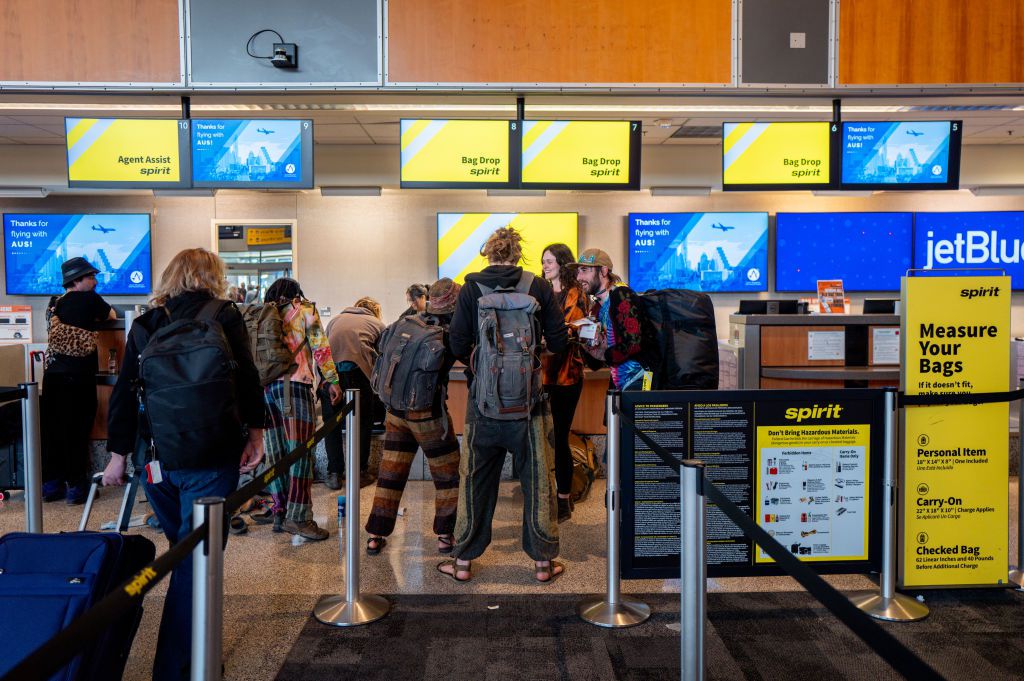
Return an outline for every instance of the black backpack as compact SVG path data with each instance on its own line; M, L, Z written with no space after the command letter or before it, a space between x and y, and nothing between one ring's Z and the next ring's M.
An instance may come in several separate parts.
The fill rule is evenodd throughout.
M647 322L645 335L651 335L645 342L645 368L653 372L652 388L665 390L686 389L714 390L718 388L719 374L717 331L712 301L707 294L681 289L650 290L637 297Z
M226 454L236 450L240 453L244 442L243 426L237 402L236 365L231 348L216 317L227 301L215 299L206 303L195 318L175 320L165 311L171 321L153 334L141 354L139 363L140 399L157 459L164 469L207 468L224 459Z
M435 317L421 313L403 317L385 329L378 343L380 350L372 371L371 384L381 401L392 411L428 410L433 408L441 369L445 359L444 330Z

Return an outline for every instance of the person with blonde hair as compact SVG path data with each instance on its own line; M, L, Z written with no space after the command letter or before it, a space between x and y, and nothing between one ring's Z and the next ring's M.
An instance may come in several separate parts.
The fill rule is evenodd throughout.
M327 335L342 389L359 389L359 429L360 487L365 487L374 483L376 478L368 471L375 400L370 383L370 379L377 354L376 346L385 327L380 304L372 297L360 297L351 307L347 307L328 324ZM329 434L325 443L328 465L326 485L332 489L340 489L342 479L345 475L341 428ZM335 412L325 403L325 419L331 418Z
M535 563L534 580L550 584L564 572L564 566L554 560L560 551L555 494L553 427L550 406L543 394L540 373L541 333L551 353L561 353L567 348L567 331L562 311L549 283L518 266L523 254L521 235L511 226L495 230L480 251L490 264L480 272L468 274L459 295L450 331L452 353L467 364L468 402L461 449L459 498L455 536L454 560L440 564L437 570L460 583L471 579L470 562L483 554L491 540L491 527L499 489L500 476L507 451L512 453L520 476L524 498L522 547ZM479 358L481 347L489 351L502 344L508 351L502 358L516 358L512 348L532 348L531 367L527 381L529 398L523 404L503 402L500 391L492 394L480 384L496 386L494 372L485 375L474 360ZM528 339L519 328L503 327L501 315L496 311L499 304L524 304L524 299L533 299L520 310L533 310ZM485 327L491 314L497 321L494 327ZM498 338L481 336L490 328ZM486 295L488 308L480 305Z
M197 319L209 324L209 332L221 332L236 367L233 372L235 417L228 418L218 429L223 432L204 431L204 437L218 444L201 461L196 451L155 450L163 480L145 481L146 496L171 546L192 531L192 504L201 497L226 497L236 489L240 474L253 471L263 458L263 432L265 420L262 392L242 317L233 302L222 299L227 287L224 264L214 253L198 248L180 251L168 264L152 297L154 307L134 320L127 339L124 361L109 403L107 447L112 456L103 474L103 485L124 485L127 454L136 451L137 438L151 439L147 420L140 417L140 356L157 333L174 322ZM152 678L158 681L187 679L191 648L193 562L185 559L173 570L158 635ZM182 426L210 421L209 414L181 414Z

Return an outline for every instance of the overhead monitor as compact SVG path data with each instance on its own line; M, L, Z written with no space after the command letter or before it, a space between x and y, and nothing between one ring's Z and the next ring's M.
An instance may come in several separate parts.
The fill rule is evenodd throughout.
M776 217L775 242L775 290L782 292L812 292L817 290L817 281L842 279L845 291L899 291L901 278L911 267L911 254L913 214L905 212L837 212L833 213L778 213Z
M311 120L288 119L284 120L262 119L193 119L191 141L193 186L216 188L279 188L308 189L313 187L313 125Z
M61 264L72 257L85 257L97 270L97 292L103 295L145 295L152 291L150 231L150 214L4 214L6 291L7 295L53 295L63 293Z
M934 189L958 189L959 179L962 126L962 121L918 121L914 122L843 122L841 140L841 181L843 189L906 189L911 190Z
M974 212L916 213L914 220L914 268L920 270L948 271L939 273L946 275L973 275L996 274L995 270L1001 270L1011 277L1013 291L1024 290L1024 211L1001 211L997 212Z
M750 191L816 189L828 188L832 183L832 148L837 126L828 122L727 123L723 127L723 189L727 191Z
M519 122L503 120L445 120L401 119L401 188L507 188L519 185Z
M758 292L767 290L767 260L768 214L763 212L707 213L630 213L628 219L629 262L628 280L633 290L680 288L706 292Z
M188 188L191 182L189 146L190 121L169 119L65 118L68 185L72 188Z
M640 186L640 161L642 134L642 124L638 121L554 121L528 120L523 122L521 149L522 187L533 189L607 189L638 190Z
M437 213L438 260L438 278L448 277L462 284L467 274L483 269L489 263L480 253L481 248L494 231L501 227L512 226L522 235L523 260L522 264L525 269L539 273L543 249L553 243L565 243L576 253L578 245L578 215L574 213Z

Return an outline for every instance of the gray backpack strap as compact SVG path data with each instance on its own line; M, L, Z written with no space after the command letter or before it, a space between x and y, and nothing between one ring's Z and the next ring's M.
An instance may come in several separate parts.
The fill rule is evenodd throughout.
M517 292L523 293L529 295L530 293L530 289L535 278L535 276L532 272L528 272L524 270L515 288Z
M477 282L477 286L479 287L481 297L491 294L494 290L494 289L481 283Z

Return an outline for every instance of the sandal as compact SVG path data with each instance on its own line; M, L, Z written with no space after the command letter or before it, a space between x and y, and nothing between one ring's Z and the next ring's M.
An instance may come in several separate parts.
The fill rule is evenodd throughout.
M471 567L471 562L467 562L459 565L459 561L456 559L443 561L437 564L436 568L439 573L446 576L456 582L461 583L469 582L472 578ZM461 572L465 572L470 574L468 578L461 579L456 575ZM450 572L441 568L449 566L452 568Z
M367 540L367 544L366 551L369 556L378 555L387 544L387 539L384 537L370 536Z
M565 565L560 561L535 561L535 573L534 577L537 582L546 585L554 582L566 572ZM543 580L537 577L538 574L547 575ZM540 565L541 562L547 562L547 565ZM561 569L556 571L556 567Z
M249 513L249 517L255 524L264 525L274 523L274 514L271 505L268 503L260 503L261 509L252 511Z
M447 555L452 553L454 546L454 536L449 534L450 535L439 535L437 538L439 544L438 553Z

